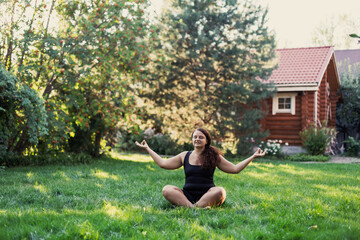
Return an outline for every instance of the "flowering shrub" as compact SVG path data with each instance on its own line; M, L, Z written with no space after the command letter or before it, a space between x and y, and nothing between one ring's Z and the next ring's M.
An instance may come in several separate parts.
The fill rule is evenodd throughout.
M267 152L266 154L270 156L274 156L279 157L282 155L282 150L281 143L282 145L282 140L270 140L270 139L265 142L263 141L259 144L259 148L263 150L266 150ZM287 145L287 143L284 144Z

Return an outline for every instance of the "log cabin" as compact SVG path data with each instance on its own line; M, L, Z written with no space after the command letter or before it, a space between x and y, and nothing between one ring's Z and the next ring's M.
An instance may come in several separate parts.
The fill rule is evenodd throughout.
M278 61L277 67L272 73L267 82L273 82L277 90L273 97L266 100L268 111L266 117L262 119L261 123L263 130L268 130L269 134L267 139L276 140L281 140L291 146L297 146L301 148L302 142L299 132L312 123L321 124L325 122L328 127L335 127L336 123L336 105L340 97L339 91L340 81L338 76L334 54L334 50L332 46L325 46L323 47L293 48L276 50Z

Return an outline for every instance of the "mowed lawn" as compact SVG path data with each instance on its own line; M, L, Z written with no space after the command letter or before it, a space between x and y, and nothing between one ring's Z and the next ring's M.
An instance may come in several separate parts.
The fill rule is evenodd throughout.
M215 170L215 184L224 187L227 191L227 200L222 207L208 210L173 207L163 198L161 190L164 185L170 184L182 187L184 183L183 169L173 170L164 170L155 165L147 155L134 154L99 160L87 165L61 166L23 167L0 169L0 239L225 239L360 239L360 164L315 163L311 164L263 160L255 161L239 174L231 175Z

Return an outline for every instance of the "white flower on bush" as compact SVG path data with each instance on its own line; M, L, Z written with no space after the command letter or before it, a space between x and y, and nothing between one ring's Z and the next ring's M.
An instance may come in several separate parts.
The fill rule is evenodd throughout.
M281 152L281 146L282 140L272 140L268 139L266 143L263 141L262 140L259 146L262 150L266 150L268 155L276 156L277 155ZM286 142L285 145L288 145Z

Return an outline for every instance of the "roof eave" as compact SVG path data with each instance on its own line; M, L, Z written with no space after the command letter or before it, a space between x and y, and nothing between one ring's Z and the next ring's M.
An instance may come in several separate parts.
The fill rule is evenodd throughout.
M322 64L321 70L320 71L316 79L318 80L316 81L320 84L325 73L332 57L334 54L334 50L333 46L328 46L330 47L327 55L325 60Z
M338 87L340 87L340 76L337 69L335 56L334 51L332 55L334 68L335 73L336 77L335 75L337 83Z
M275 86L276 86L278 92L287 92L304 91L317 91L319 87L317 83L313 83L309 84L284 84L280 85L276 84Z

